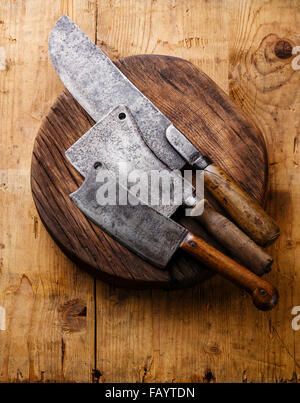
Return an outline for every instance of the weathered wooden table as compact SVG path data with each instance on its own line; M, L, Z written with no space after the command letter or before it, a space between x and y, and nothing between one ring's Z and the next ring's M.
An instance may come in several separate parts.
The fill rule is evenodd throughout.
M280 0L264 1L208 0L89 0L0 0L0 53L1 165L0 198L1 208L0 255L0 381L50 381L103 382L107 381L246 382L296 381L300 373L300 332L292 329L292 307L300 305L300 181L299 114L300 110L299 73L291 48L299 45L300 4L296 1ZM173 291L131 291L107 285L79 270L59 250L41 224L33 203L30 190L30 166L33 141L43 117L63 87L55 73L48 56L47 39L52 26L62 13L66 13L112 57L149 53L172 55L190 60L219 84L244 110L262 131L268 148L270 167L270 190L267 208L281 226L281 239L269 250L275 261L270 279L278 286L281 296L279 307L270 313L257 312L245 294L224 280L216 277L203 284L187 290Z

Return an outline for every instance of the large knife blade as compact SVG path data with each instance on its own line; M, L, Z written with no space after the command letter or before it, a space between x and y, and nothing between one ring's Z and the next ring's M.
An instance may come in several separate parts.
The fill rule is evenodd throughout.
M49 53L53 64L60 78L73 96L96 122L109 113L109 111L120 105L125 105L129 106L147 144L154 151L158 158L172 169L181 169L186 163L167 141L165 134L168 127L172 125L171 121L154 106L126 77L110 60L69 17L63 15L56 23L49 37Z
M109 59L79 28L69 17L63 15L57 22L50 35L49 42L49 53L54 66L59 76L73 96L90 115L94 119L98 121L112 109L121 104L129 106L146 143L159 159L171 169L180 169L185 165L185 160L171 145L166 136L167 132L179 137L184 136L172 124L169 119L158 110L121 72ZM279 235L279 229L277 225L255 201L240 188L236 182L219 167L204 158L197 149L198 160L194 167L203 169L205 173L205 180L207 187L227 212L244 231L260 245L271 244ZM177 147L178 151L185 157L183 150Z
M120 180L126 181L131 173L135 171L143 172L144 180L151 183L151 173L156 173L160 178L161 182L170 183L170 187L161 186L158 204L154 207L167 217L171 216L184 201L183 197L177 203L174 193L174 189L182 189L181 196L190 195L190 204L195 205L197 201L193 196L194 189L191 184L185 181L180 172L170 171L153 153L146 145L141 135L139 128L136 123L129 108L120 104L105 116L67 150L65 154L74 167L85 177L93 166L93 161L98 160L103 164L111 171L119 176ZM148 192L148 200L143 201L148 204L150 201L150 192ZM170 203L162 203L162 201L170 199Z
M151 263L161 268L165 267L179 248L196 258L210 268L246 290L252 297L257 308L264 310L272 309L276 305L278 298L277 290L272 285L237 263L191 233L174 221L136 199L133 205L102 205L98 203L97 194L102 183L97 180L97 176L102 167L107 169L104 164L100 165L94 160L93 165L82 186L70 196L73 201L84 214L98 225L115 239L140 256ZM131 200L136 198L131 193Z

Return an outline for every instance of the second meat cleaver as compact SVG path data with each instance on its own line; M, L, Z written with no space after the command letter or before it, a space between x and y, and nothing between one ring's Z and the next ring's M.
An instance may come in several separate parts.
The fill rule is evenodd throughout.
M103 205L99 203L99 192L101 186L98 176L103 168L107 171L107 167L100 161L92 160L92 167L88 173L82 186L69 196L83 213L118 241L150 263L162 268L166 266L177 250L181 249L194 257L211 269L243 288L252 296L254 304L258 309L265 310L272 309L278 302L278 293L276 288L233 260L223 254L193 234L177 223L147 205L143 204L131 193L131 200L136 199L134 205L130 204L122 205L117 204L111 205Z
M156 171L162 180L168 181L171 185L167 188L161 186L159 190L161 194L158 198L158 204L155 204L155 209L168 217L173 215L177 209L184 201L182 197L177 203L174 203L174 189L181 187L181 195L185 195L182 191L184 185L189 188L190 202L192 206L197 203L197 199L193 196L194 190L191 184L183 180L181 173L168 170L165 165L158 159L146 145L142 137L139 129L128 107L121 105L115 108L111 111L98 122L86 133L82 136L66 151L65 155L72 164L83 177L86 177L93 165L93 161L100 160L113 173L118 176L120 180L126 181L126 189L129 175L135 172L144 174L138 179L146 181L148 186L151 182L151 172ZM147 200L142 200L147 204L151 203L150 194L148 191ZM162 203L163 198L165 201L169 194L170 203Z
M254 240L261 245L271 244L279 235L279 229L277 225L255 201L248 195L219 167L209 161L173 126L172 122L153 105L124 75L110 60L79 28L69 17L63 15L57 22L52 31L49 40L49 53L54 66L64 84L74 97L96 122L98 121L111 110L120 105L128 105L146 143L159 159L171 169L182 169L186 161L196 168L204 170L206 186L237 224ZM186 147L187 143L192 147ZM184 138L186 141L183 148Z

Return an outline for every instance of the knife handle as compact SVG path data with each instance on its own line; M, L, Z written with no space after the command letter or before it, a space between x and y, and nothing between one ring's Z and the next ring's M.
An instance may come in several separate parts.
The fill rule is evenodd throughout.
M272 285L230 258L220 252L215 248L193 234L189 232L188 233L180 244L180 248L199 260L211 269L247 291L252 297L254 305L259 309L265 311L269 310L275 307L278 301L278 290Z
M280 229L270 216L264 211L262 207L245 192L239 186L223 169L212 163L207 166L204 170L204 179L206 187L215 198L238 225L242 229L259 245L264 246L271 244L279 237Z
M219 243L225 247L232 257L248 268L256 274L260 276L266 273L270 272L270 267L274 260L259 246L242 231L231 221L223 215L216 211L206 199L201 199L192 210L191 213L195 218Z

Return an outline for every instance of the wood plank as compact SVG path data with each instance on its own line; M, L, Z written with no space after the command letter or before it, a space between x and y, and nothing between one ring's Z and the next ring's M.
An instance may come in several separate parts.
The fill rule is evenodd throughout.
M293 84L283 88L279 86L271 93L260 91L255 87L256 79L262 88L264 82L263 71L257 74L250 63L251 53L256 51L265 35L275 32L279 37L290 37L295 45L299 39L292 28L299 26L299 8L295 2L290 2L290 9L283 0L272 2L223 0L219 1L146 1L138 2L127 0L111 2L103 0L99 2L97 41L112 56L119 57L141 53L159 53L184 57L200 67L226 91L230 88L230 94L264 132L270 154L271 170L271 192L267 210L279 220L282 230L282 239L270 250L277 261L271 277L282 293L280 307L273 314L257 312L248 302L244 294L222 279L215 278L202 285L188 290L171 292L153 291L151 301L148 293L136 293L126 292L126 298L121 298L124 292L99 283L97 285L97 298L104 294L106 298L102 305L97 327L98 361L105 381L140 381L141 364L144 364L143 381L157 381L242 382L253 381L262 382L295 380L299 371L299 350L295 340L297 336L291 328L291 307L299 301L299 281L296 260L299 255L297 239L297 216L299 197L296 187L298 180L296 172L298 162L297 131L297 79L294 74ZM117 315L109 299L110 294L118 302ZM114 339L110 337L116 330L119 336ZM281 81L279 70L275 79ZM280 101L283 105L281 111L278 107ZM294 140L296 150L291 151Z
M6 313L5 330L0 330L0 381L18 382L27 381L91 381L94 364L94 280L87 274L79 271L62 253L54 243L40 222L31 197L30 180L30 166L33 141L41 121L56 97L62 91L62 85L56 75L48 57L47 40L51 28L62 12L68 12L88 32L95 33L95 16L96 4L89 1L53 1L46 3L42 0L12 1L1 0L0 5L1 34L0 45L4 51L0 54L5 55L4 68L0 72L1 154L1 232L0 306L4 306Z
M300 367L300 352L299 335L291 327L291 310L294 305L299 305L300 297L299 229L300 217L299 212L300 190L298 137L299 129L300 96L299 92L300 72L293 70L291 48L299 44L300 3L293 1L276 1L272 2L256 0L250 2L232 1L230 44L230 95L236 101L263 132L268 149L270 169L270 188L267 209L277 220L281 228L281 236L278 242L269 249L274 258L273 272L271 277L274 283L278 285L281 297L279 307L270 314L268 319L262 316L257 323L260 329L259 333L254 329L250 331L244 322L241 330L244 340L252 343L256 346L247 365L248 381L286 381L299 379ZM282 47L282 41L285 45L286 53L278 53L278 47Z

